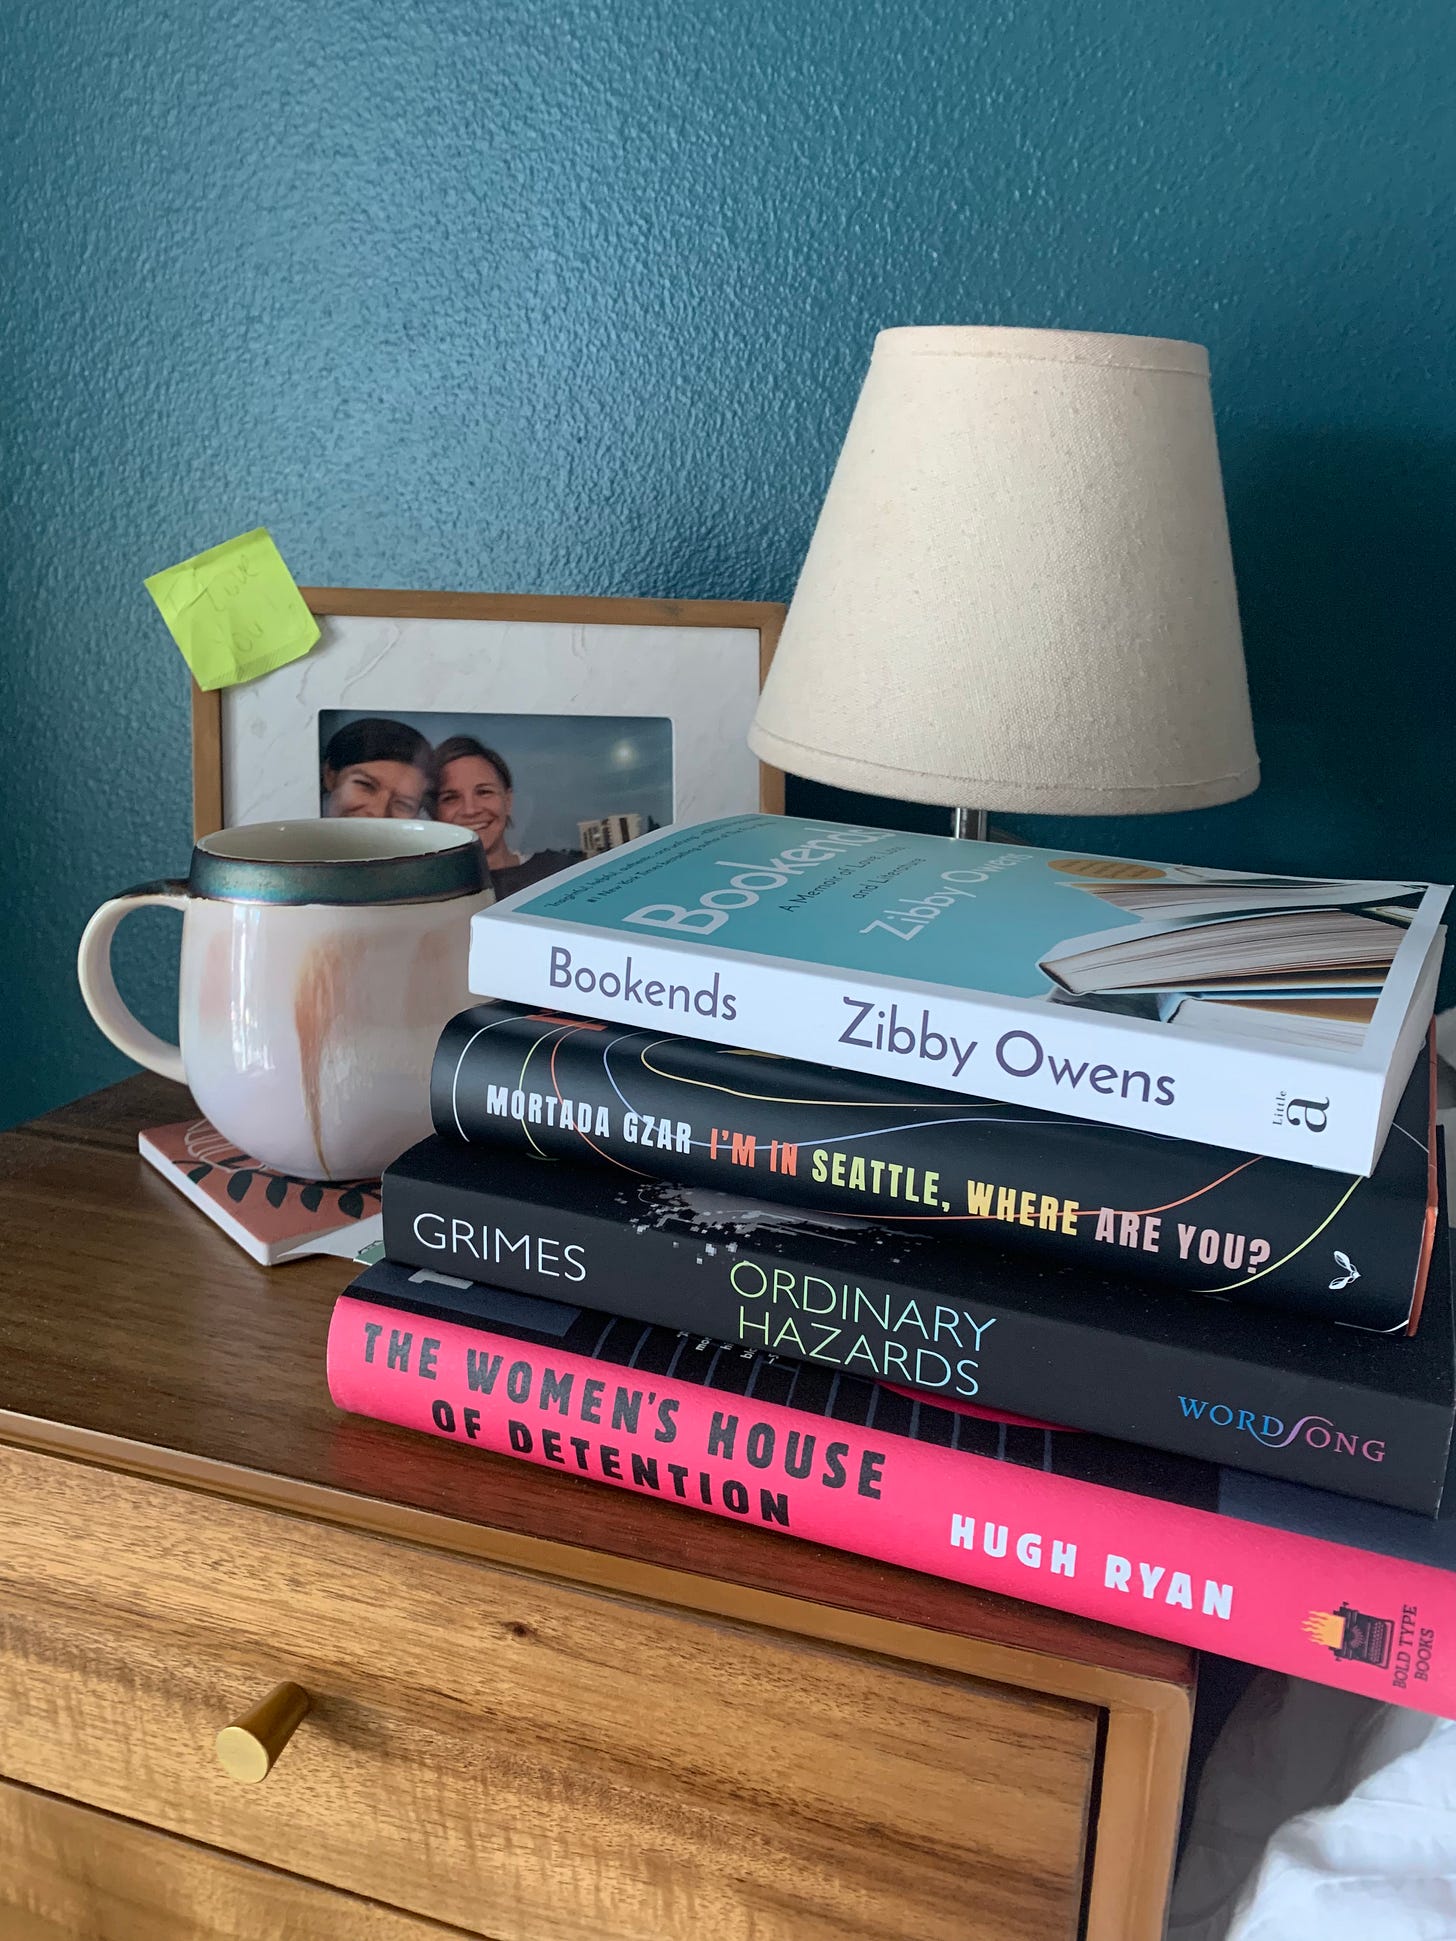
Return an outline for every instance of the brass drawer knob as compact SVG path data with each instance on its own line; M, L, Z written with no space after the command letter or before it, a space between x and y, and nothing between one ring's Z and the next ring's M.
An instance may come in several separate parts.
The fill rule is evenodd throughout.
M255 1784L266 1778L311 1706L309 1694L297 1684L285 1682L278 1685L254 1707L216 1734L216 1753L225 1772L235 1780Z

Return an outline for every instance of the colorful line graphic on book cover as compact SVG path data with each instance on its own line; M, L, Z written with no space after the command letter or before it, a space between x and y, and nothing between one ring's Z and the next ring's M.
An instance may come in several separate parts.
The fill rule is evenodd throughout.
M488 1002L455 1017L443 1033L432 1076L433 1122L445 1137L589 1164L631 1178L673 1180L910 1228L930 1227L963 1244L1005 1243L1047 1256L1080 1258L1158 1281L1384 1330L1410 1325L1418 1310L1434 1223L1432 1054L1417 1061L1375 1175L1367 1180L1190 1142L1091 1125L1083 1120L623 1026Z

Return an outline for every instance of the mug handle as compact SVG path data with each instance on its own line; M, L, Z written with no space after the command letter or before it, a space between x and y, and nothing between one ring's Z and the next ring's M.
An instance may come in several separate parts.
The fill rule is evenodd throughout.
M181 1048L156 1036L135 1018L117 990L111 966L111 941L122 919L133 910L157 905L184 912L191 900L185 882L173 878L144 883L103 903L90 918L79 943L77 969L82 996L96 1025L117 1048L136 1063L179 1084L186 1084Z

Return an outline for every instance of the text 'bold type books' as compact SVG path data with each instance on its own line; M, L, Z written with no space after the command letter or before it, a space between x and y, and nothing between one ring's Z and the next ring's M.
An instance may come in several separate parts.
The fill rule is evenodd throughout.
M1101 1439L932 1403L884 1386L580 1309L384 1265L365 1271L335 1306L328 1343L329 1390L339 1408L586 1478L1422 1710L1456 1716L1456 1515L1434 1520Z
M139 1152L154 1168L262 1266L272 1266L315 1254L352 1258L381 1237L380 1188L378 1179L325 1183L284 1174L263 1166L221 1135L205 1118L145 1130L138 1135Z
M654 832L509 897L473 918L469 981L476 993L710 1040L1344 1172L1369 1174L1431 1017L1446 889L1418 883L1268 877L746 814Z
M1440 1503L1456 1405L1456 1354L1444 1248L1433 1259L1420 1325L1413 1335L1383 1335L1151 1287L1115 1273L1003 1251L951 1249L937 1234L737 1198L714 1190L606 1173L501 1151L484 1157L437 1135L411 1148L384 1174L384 1250L391 1261L557 1299L563 1294L607 1312L1018 1414L1432 1513Z
M430 1103L438 1132L480 1147L476 1165L488 1169L493 1147L537 1153L639 1178L657 1178L929 1231L956 1243L1002 1245L1211 1294L1385 1331L1406 1327L1417 1313L1435 1221L1433 1049L1415 1062L1375 1174L1369 1179L1147 1134L675 1036L492 1002L472 1008L447 1024L434 1062Z

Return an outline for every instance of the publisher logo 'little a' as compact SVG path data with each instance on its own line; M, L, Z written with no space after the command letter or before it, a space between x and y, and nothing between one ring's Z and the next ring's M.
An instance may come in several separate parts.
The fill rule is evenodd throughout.
M1324 1132L1329 1127L1331 1101L1329 1097L1319 1099L1291 1096L1282 1091L1276 1095L1273 1124L1318 1134Z
M1183 1417L1249 1435L1266 1448L1278 1450L1299 1443L1311 1449L1378 1463L1385 1459L1385 1440L1366 1437L1340 1428L1326 1415L1307 1415L1288 1425L1279 1417L1185 1395L1178 1396Z

